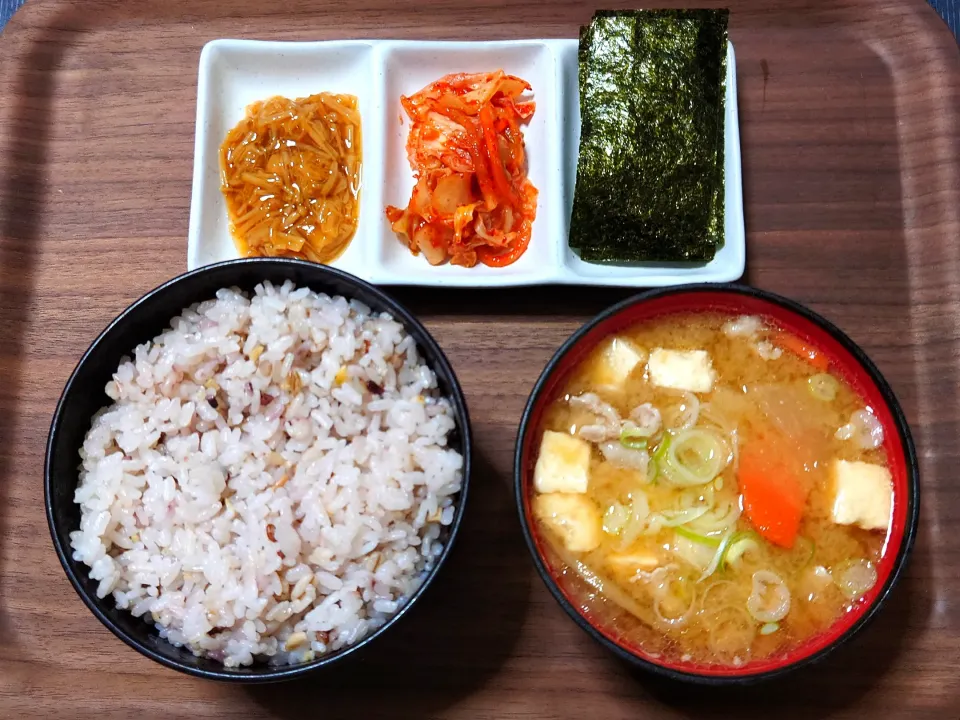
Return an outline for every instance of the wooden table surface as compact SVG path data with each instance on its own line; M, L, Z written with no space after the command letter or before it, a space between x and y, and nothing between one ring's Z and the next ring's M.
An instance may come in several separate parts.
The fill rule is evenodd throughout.
M548 288L479 292L397 291L398 297L421 315L449 354L470 400L477 450L474 483L461 538L440 578L418 607L356 664L288 684L247 689L195 680L155 665L116 640L81 604L58 566L42 510L42 456L48 423L61 387L82 351L112 317L139 295L185 268L198 54L203 43L217 37L316 39L371 37L471 39L574 36L594 7L576 2L426 0L272 3L243 0L92 1L32 0L13 19L0 44L0 637L0 718L320 717L618 718L809 717L960 718L960 304L960 56L953 36L923 0L794 2L771 10L768 0L731 2L731 34L737 49L749 282L807 303L842 326L872 355L902 400L918 444L923 480L922 528L907 575L875 624L828 661L773 685L723 692L674 687L628 671L567 619L536 576L521 537L510 490L514 435L523 404L543 364L571 331L628 291Z
M960 0L927 0L944 20L956 35L960 35ZM25 0L0 0L0 29L1 31L15 11L24 4Z

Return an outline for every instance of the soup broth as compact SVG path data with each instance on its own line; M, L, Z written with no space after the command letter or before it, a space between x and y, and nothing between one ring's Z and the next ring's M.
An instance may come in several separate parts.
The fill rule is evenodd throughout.
M873 587L888 533L893 489L879 425L872 411L817 350L761 318L709 314L673 315L639 324L602 344L578 366L545 415L531 501L536 524L553 560L572 581L567 584L584 610L643 652L677 662L734 666L783 653L824 631Z

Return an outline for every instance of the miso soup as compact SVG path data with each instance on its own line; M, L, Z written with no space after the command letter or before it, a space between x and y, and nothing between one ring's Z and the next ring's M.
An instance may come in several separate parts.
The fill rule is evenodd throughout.
M668 660L734 667L783 653L822 632L873 587L889 530L893 491L881 426L873 412L817 349L760 317L685 313L643 322L607 340L581 363L546 412L534 477L532 512L550 554L573 575L580 605L633 645Z

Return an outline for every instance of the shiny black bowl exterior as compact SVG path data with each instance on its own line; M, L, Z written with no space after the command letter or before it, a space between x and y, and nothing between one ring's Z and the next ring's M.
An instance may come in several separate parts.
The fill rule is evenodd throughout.
M154 289L121 313L88 348L65 386L54 415L46 449L44 483L46 512L55 550L68 577L85 604L103 624L127 644L159 663L195 676L219 680L253 683L288 679L341 660L360 651L398 621L427 589L446 559L462 520L469 482L471 463L470 425L465 398L446 356L422 324L383 291L345 272L321 265L290 259L260 258L228 261L186 273ZM220 663L198 657L161 639L151 624L115 607L112 598L97 599L97 582L89 578L87 566L73 559L68 535L79 528L80 512L72 497L78 482L79 451L94 414L111 402L103 390L122 359L138 345L153 338L169 326L170 321L190 305L213 298L217 290L230 286L249 291L265 280L279 285L288 279L312 290L359 300L375 310L389 312L416 340L419 352L436 374L440 390L452 403L458 425L450 444L464 456L463 481L453 522L442 537L444 550L416 592L387 624L357 644L301 665L274 667L261 663L245 668L226 668Z

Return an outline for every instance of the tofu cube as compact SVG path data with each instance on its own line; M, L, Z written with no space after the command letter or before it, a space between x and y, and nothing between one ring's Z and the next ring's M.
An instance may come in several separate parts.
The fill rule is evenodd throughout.
M543 435L539 455L534 472L534 486L538 493L585 493L587 489L591 447L589 443L566 433L547 431Z
M855 525L868 530L886 530L890 520L893 490L891 473L886 467L858 461L853 462L838 460L832 464L831 471L833 491L832 518L836 524Z
M593 501L581 494L557 493L536 495L533 502L533 510L535 515L560 538L566 548L573 552L588 552L598 547L602 536L602 522L599 509Z
M709 355L705 350L677 351L658 348L652 351L648 363L650 379L653 384L661 387L698 393L710 392L716 379L716 374Z
M614 571L626 572L631 575L638 571L643 571L648 572L657 568L660 564L659 559L655 553L643 550L639 551L624 553L613 553L607 556L605 561L608 567Z
M622 387L635 368L643 364L646 359L645 351L629 340L621 337L615 337L602 348L595 372L595 381L597 385L615 388Z

